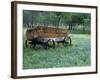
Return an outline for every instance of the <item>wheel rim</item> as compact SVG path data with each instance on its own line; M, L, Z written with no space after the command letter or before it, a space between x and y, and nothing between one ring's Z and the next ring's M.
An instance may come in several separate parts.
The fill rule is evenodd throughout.
M55 41L53 40L48 40L48 42L47 42L49 47L55 47Z

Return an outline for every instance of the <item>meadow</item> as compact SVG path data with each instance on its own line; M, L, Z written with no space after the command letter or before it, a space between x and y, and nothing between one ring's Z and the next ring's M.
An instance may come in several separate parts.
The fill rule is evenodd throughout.
M72 40L72 44L70 47L69 45L65 47L63 45L59 45L59 47L57 44L55 48L44 49L43 46L39 46L38 44L35 48L32 48L32 46L30 46L27 48L26 48L24 43L23 45L23 69L31 69L46 68L54 68L69 67L74 67L87 66L91 65L91 51L90 46L91 48L90 42L91 44L90 40L91 36L90 38L90 34L70 34L70 36Z

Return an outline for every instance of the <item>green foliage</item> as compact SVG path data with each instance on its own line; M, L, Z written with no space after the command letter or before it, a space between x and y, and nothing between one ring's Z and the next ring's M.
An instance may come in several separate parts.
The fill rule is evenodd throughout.
M31 47L33 46L29 46L27 49L24 44L23 47L24 45L23 50L23 69L30 69L45 68L52 68L67 67L72 67L87 66L91 65L91 61L90 46L90 35L86 34L72 34L70 35L72 39L72 46L69 46L65 47L62 45L61 44L57 46L54 48L50 48L46 50L41 46L38 45L34 48Z
M23 23L25 26L26 27L32 27L40 25L41 26L50 26L54 27L67 26L65 27L69 26L70 31L71 29L72 31L73 27L76 27L73 29L78 29L78 26L75 25L85 25L80 29L82 30L86 30L84 29L91 26L90 23L91 19L91 15L88 13L80 13L66 12L57 12L43 11L35 11L27 10L23 10ZM89 28L88 28L89 30L91 29Z

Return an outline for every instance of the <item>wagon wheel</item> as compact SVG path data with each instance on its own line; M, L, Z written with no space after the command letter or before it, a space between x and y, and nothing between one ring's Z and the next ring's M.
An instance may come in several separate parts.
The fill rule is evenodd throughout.
M36 42L35 44L33 41L28 44L31 44L34 49L36 45Z
M64 43L64 47L65 46L69 44L71 47L72 42L71 38L68 36L69 37L65 37L64 41L63 45Z
M72 41L70 37L68 37L69 42L70 40L69 45L71 46L72 45Z
M25 46L26 48L31 45L32 45L33 48L35 48L36 44L36 42L35 44L33 40L26 40L25 42Z
M47 42L43 44L44 48L44 49L48 49L48 43Z
M25 46L27 49L30 43L32 46L32 41L28 40L25 40Z
M47 42L48 47L53 47L54 49L55 45L55 41L54 40L50 40L50 38Z

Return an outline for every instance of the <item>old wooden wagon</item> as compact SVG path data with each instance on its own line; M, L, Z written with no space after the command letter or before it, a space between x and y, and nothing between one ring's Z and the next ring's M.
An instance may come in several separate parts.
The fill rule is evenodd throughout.
M47 27L39 26L37 27L32 29L28 29L26 32L26 43L25 41L26 46L26 48L28 43L34 46L33 47L37 46L35 45L41 45L45 48L47 49L47 48L51 47L55 47L56 45L54 44L60 44L61 43L65 46L69 45L67 44L71 45L71 39L69 35L68 34L68 30L67 29L57 28Z

